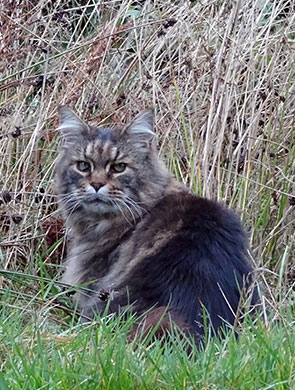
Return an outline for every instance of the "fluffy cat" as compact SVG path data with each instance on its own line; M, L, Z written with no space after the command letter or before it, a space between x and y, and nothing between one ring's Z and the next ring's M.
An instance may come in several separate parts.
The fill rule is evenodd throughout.
M70 232L70 240L63 282L70 285L84 285L89 289L88 294L82 289L78 296L78 302L84 316L91 317L97 312L104 313L108 305L108 312L123 311L129 307L139 315L153 308L146 318L152 325L169 314L172 320L197 338L204 333L203 314L207 313L207 321L216 332L224 324L233 324L241 301L252 282L252 267L249 261L249 249L247 237L238 218L234 213L218 203L192 195L186 187L177 182L159 159L152 143L154 132L154 115L152 110L144 110L129 124L124 127L99 128L88 125L66 107L60 107L59 112L60 123L59 130L65 140L56 167L56 182L60 205ZM251 304L257 301L255 288Z

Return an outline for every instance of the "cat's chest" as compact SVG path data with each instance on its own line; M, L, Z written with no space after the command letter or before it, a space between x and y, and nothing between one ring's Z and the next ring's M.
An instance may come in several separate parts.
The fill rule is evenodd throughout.
M155 209L155 213L147 215L131 227L120 224L119 221L104 221L97 225L87 229L83 234L73 239L66 265L66 270L63 279L64 282L72 285L77 285L89 282L99 282L104 286L114 286L119 284L125 279L128 274L147 258L155 257L169 242L174 240L178 232L182 226L182 221L178 219L174 220L169 224L159 216Z
M91 227L82 234L75 234L75 232L71 232L72 239L71 237L69 244L69 251L66 263L66 269L63 278L63 282L72 285L77 285L92 281L96 281L102 278L108 273L111 266L116 262L120 255L120 250L123 240L124 242L125 231L124 227L118 228L118 225L112 225L108 223L101 223Z
M88 282L96 281L101 278L107 273L110 266L112 264L116 261L119 256L119 246L110 248L104 248L97 243L89 242L74 245L70 250L66 263L66 269L63 278L64 283L72 285L79 285Z
M182 226L182 221L176 221L171 228L158 223L157 218L141 221L133 231L131 235L119 246L109 271L101 280L97 287L111 290L116 288L118 286L126 284L129 277L135 270L137 267L153 258L157 260L157 257L168 244L175 240L178 233Z

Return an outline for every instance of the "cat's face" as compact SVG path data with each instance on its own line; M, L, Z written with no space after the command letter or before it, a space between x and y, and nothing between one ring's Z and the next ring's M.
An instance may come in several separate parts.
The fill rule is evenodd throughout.
M143 111L130 124L123 128L97 128L89 126L80 119L68 108L63 107L59 110L60 122L59 128L64 138L63 149L57 163L56 172L57 189L62 207L67 215L78 212L99 219L103 215L120 215L130 222L134 221L156 200L161 197L170 175L158 159L152 147L151 142L154 134L153 129L154 116L152 110Z

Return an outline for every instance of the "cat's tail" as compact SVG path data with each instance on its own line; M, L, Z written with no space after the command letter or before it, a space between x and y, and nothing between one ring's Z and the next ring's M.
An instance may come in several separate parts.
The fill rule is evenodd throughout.
M152 309L143 315L140 319L134 326L131 330L128 335L128 342L132 341L138 338L143 339L149 339L149 343L156 339L164 341L166 340L174 334L177 333L179 338L181 339L186 336L190 337L191 335L190 328L177 312L175 310L168 308L164 306L160 306Z

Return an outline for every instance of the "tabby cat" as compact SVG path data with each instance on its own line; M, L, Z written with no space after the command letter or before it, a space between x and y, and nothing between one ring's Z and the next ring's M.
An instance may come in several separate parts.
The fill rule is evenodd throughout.
M177 182L159 159L152 143L154 132L154 115L151 109L143 111L130 123L123 127L93 127L87 124L66 107L60 107L59 112L60 123L59 129L64 139L62 150L56 166L56 182L60 205L70 234L69 246L63 279L66 284L87 286L88 294L82 289L78 296L78 302L84 317L90 318L96 313L112 312L116 313L131 307L134 312L141 314L151 309L146 318L152 323L168 315L170 319L197 337L201 337L204 332L203 316L205 312L213 330L217 331L222 325L234 323L241 299L252 283L253 270L249 260L248 240L237 215L216 202L195 196L183 185ZM257 300L255 292L252 296L252 304Z

